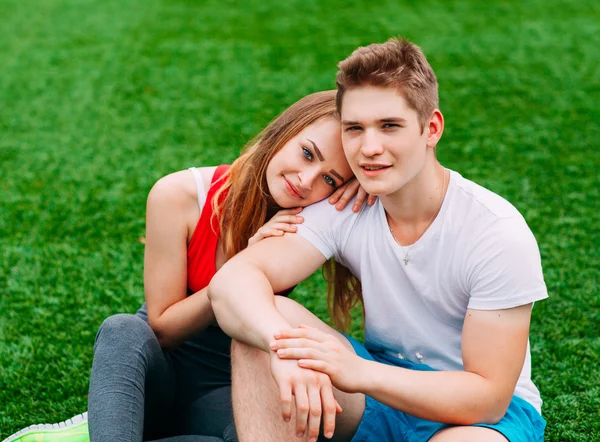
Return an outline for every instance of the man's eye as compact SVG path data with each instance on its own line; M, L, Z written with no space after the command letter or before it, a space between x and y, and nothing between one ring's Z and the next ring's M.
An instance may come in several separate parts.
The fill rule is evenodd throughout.
M386 123L382 126L386 129L401 127L398 124L390 123Z
M312 161L313 157L313 156L312 152L308 149L304 147L302 147L303 154L305 158L311 161Z
M334 179L333 179L327 175L323 175L323 177L326 183L331 186L334 187L336 187L336 183Z
M362 129L360 126L350 126L345 129L347 133L348 132L351 132L358 131Z

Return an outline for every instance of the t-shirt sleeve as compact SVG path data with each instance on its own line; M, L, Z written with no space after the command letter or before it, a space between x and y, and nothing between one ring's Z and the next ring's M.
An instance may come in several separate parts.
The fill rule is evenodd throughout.
M547 290L544 280L540 255L537 243L533 234L521 216L497 219L493 224L484 230L475 241L473 246L466 260L466 273L470 296L468 308L483 310L495 310L515 307L537 301L548 297Z
M326 259L334 257L337 261L341 259L340 254L341 246L340 242L344 237L344 233L352 219L356 217L355 213L351 211L352 204L351 201L343 211L338 211L326 199L303 209L300 215L304 217L304 222L298 225L297 233L307 240L321 252Z

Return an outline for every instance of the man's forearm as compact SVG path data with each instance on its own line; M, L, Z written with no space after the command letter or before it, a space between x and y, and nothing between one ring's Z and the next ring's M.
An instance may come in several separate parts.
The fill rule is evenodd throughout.
M419 371L390 366L374 362L367 362L370 375L361 391L383 403L412 415L429 420L460 425L470 425L474 423L495 423L501 419L506 411L512 395L502 391L492 382L477 374L468 372Z
M282 329L289 328L289 324L278 311L275 306L273 290L265 274L259 269L247 263L230 261L214 276L208 288L208 293L215 316L219 325L226 334L237 340L269 352L269 344L274 338L274 333Z

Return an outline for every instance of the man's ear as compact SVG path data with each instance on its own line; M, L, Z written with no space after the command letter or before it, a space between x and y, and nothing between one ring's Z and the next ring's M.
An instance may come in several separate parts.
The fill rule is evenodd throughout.
M442 135L444 127L444 119L442 114L439 109L435 109L432 114L428 121L427 132L427 147L431 148L435 148Z

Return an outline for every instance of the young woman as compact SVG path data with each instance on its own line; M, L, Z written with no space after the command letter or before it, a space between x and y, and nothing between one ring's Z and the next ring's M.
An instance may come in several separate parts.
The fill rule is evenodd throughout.
M125 314L114 315L105 320L97 334L89 395L89 435L93 442L137 442L153 440L203 442L236 440L231 410L230 339L218 328L206 294L206 287L217 270L230 258L243 249L266 238L296 231L296 223L302 223L301 208L328 197L341 210L356 193L355 209L360 208L366 196L354 180L341 148L340 124L336 115L335 90L310 95L298 101L280 115L249 144L241 156L230 166L208 167L177 172L159 180L148 196L144 274L146 302L135 315ZM46 432L45 440L69 440L68 431Z

